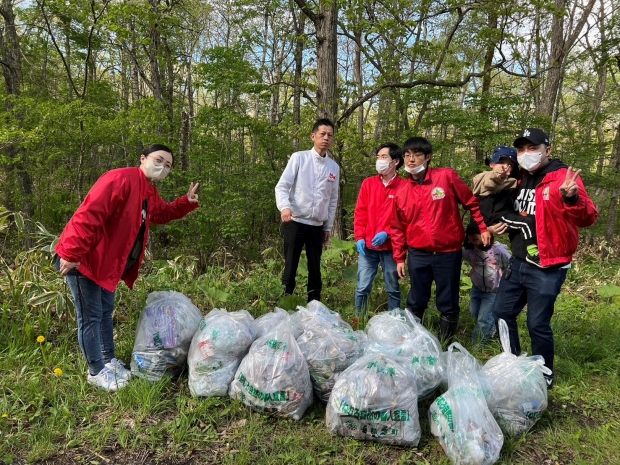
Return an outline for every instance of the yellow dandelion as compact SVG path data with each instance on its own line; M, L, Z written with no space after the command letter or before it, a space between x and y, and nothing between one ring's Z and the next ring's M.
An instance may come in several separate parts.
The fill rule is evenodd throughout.
M8 418L8 414L7 413L3 413L2 416L2 418Z
M37 342L41 344L45 342L45 337L43 335L39 335L36 340L37 340Z
M64 373L63 372L61 368L55 368L53 371L56 376L60 376Z

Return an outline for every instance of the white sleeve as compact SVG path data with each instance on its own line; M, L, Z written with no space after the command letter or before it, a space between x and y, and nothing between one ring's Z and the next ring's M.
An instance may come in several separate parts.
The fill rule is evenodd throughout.
M299 167L299 155L297 152L292 155L275 188L276 204L279 211L286 209L291 209L290 195L290 191L295 182Z
M328 209L328 217L326 222L324 223L323 228L324 231L331 231L333 227L334 222L337 209L339 192L339 168L337 173L334 187L331 192Z

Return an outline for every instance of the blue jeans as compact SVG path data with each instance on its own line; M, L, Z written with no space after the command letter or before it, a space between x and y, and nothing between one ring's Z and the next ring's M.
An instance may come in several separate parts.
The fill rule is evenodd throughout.
M365 248L365 256L359 255L358 263L357 278L358 282L355 294L355 312L357 316L366 315L368 308L368 298L372 290L372 286L380 264L383 271L384 280L388 297L388 311L396 308L400 308L401 296L399 281L396 264L393 258L391 250L382 251Z
M511 352L517 355L521 354L521 349L518 332L517 321L518 316L526 304L528 305L527 316L527 325L532 344L532 355L540 355L544 357L545 365L553 371L554 357L554 345L553 332L550 324L554 311L554 304L565 280L568 270L564 268L541 269L515 257L512 263L510 276L506 279L506 271L500 283L493 311L495 320L504 319L508 326L510 336Z
M482 290L474 285L471 290L470 301L470 312L476 323L472 336L472 344L479 342L482 344L486 343L490 338L494 336L496 332L495 321L493 315L493 309L497 294L494 292L486 292Z
M72 270L65 276L74 299L76 311L78 331L78 343L88 364L90 375L97 375L111 359L115 357L112 314L113 314L115 293L106 290L76 270Z

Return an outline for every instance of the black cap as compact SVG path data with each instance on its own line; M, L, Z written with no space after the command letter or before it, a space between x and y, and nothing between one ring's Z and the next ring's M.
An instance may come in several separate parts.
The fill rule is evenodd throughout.
M493 154L491 158L486 158L485 162L487 166L490 166L490 163L497 163L503 158L510 160L515 166L518 164L517 153L515 149L511 147L500 145L495 148Z
M480 234L480 231L479 226L476 221L471 221L468 225L465 231L466 234Z
M527 141L537 145L544 144L547 146L550 146L549 139L545 132L543 130L536 128L528 128L524 130L521 136L520 136L514 141L513 146L517 147L517 146L521 145L523 141Z

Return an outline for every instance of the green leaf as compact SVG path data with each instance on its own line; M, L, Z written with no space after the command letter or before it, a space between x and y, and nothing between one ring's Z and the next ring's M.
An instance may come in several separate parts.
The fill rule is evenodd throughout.
M358 266L357 263L351 265L344 269L342 274L344 282L356 282L357 280L357 270Z
M331 241L331 245L333 249L338 249L343 250L349 253L351 253L355 251L356 245L354 242L346 241L342 240L338 238L332 238Z
M14 215L14 220L19 232L23 232L25 230L25 226L23 217L21 213L22 212L15 212Z
M48 291L42 294L34 296L28 300L29 305L36 306L49 302L59 297L60 293L57 291Z
M616 296L620 296L620 286L614 285L602 285L597 291L599 295L603 298L611 298Z
M297 306L305 306L307 302L302 297L294 295L288 295L281 298L278 302L276 306L286 310L292 311L296 310Z

